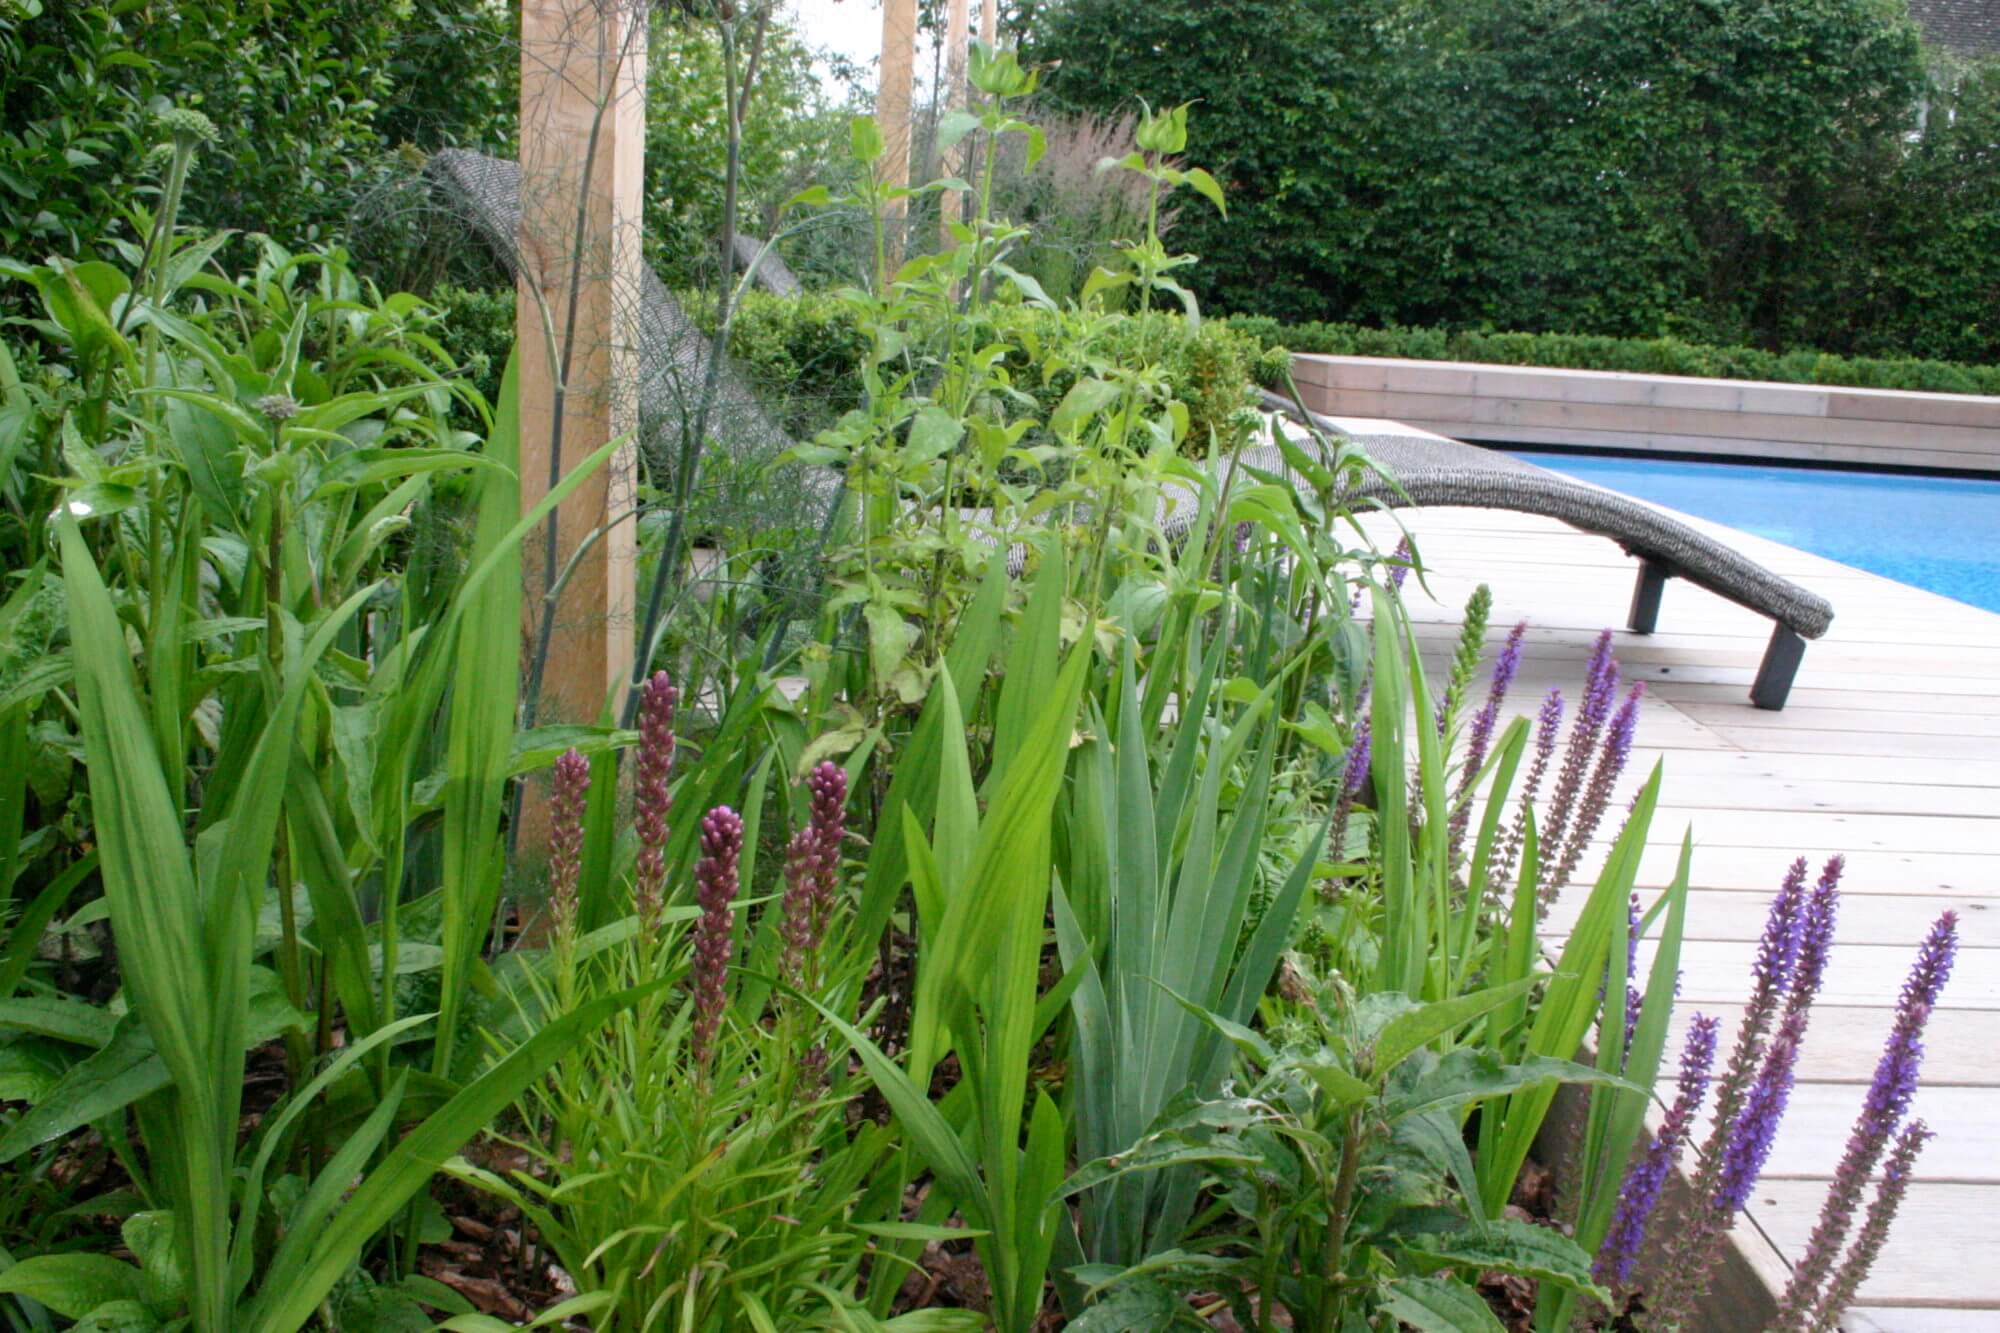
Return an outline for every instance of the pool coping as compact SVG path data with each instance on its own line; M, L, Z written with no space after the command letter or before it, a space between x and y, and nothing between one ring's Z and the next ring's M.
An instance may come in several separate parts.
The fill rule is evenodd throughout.
M1292 371L1307 407L1332 415L1393 419L1450 438L1486 443L1593 447L1628 453L1666 453L1691 457L1936 470L1978 475L2000 475L2000 397L1408 359L1297 354Z

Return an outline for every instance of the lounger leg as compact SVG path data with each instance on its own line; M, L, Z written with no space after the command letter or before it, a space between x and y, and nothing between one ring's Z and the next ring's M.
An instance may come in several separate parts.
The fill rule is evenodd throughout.
M1663 589L1670 574L1668 567L1655 561L1642 559L1628 618L1628 627L1633 633L1650 634L1655 631Z
M1751 691L1751 700L1757 708L1773 711L1782 710L1804 653L1805 644L1802 638L1783 624L1776 624Z

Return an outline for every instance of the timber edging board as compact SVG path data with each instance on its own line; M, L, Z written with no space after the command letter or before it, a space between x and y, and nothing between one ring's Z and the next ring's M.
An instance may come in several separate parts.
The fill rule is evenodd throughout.
M1308 408L1331 415L1392 418L1452 438L1475 441L1601 447L1640 452L1679 452L1730 458L1937 469L2000 474L2000 398L1797 384L1453 362L1303 354L1294 357L1294 375Z

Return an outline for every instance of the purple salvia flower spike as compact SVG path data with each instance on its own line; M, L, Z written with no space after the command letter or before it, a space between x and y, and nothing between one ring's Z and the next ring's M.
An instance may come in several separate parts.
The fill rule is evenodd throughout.
M1541 886L1546 901L1551 899L1568 883L1603 818L1618 780L1628 762L1636 730L1639 705L1644 693L1644 682L1633 683L1625 700L1605 731L1604 744L1581 805L1562 848L1555 872Z
M1752 972L1752 987L1731 1053L1717 1083L1714 1122L1695 1159L1691 1182L1694 1198L1713 1204L1719 1193L1725 1162L1733 1134L1763 1063L1765 1039L1783 999L1801 931L1807 862L1799 857L1790 867L1778 893L1774 896ZM1714 1256L1714 1239L1730 1223L1728 1214L1711 1206L1694 1208L1671 1242L1666 1268L1677 1275L1676 1282L1661 1292L1652 1315L1660 1327L1675 1327Z
M1518 671L1527 624L1524 619L1513 627L1494 665L1487 699L1470 728L1466 754L1454 799L1458 804L1450 823L1452 854L1455 860L1470 824L1471 802L1465 799L1485 760L1509 688Z
M1551 689L1541 705L1536 728L1535 754L1522 790L1519 808L1504 846L1488 879L1496 885L1505 884L1510 880L1514 865L1525 839L1527 819L1551 763L1560 733L1565 707L1560 689Z
M1598 738L1609 715L1620 673L1612 653L1612 635L1608 629L1599 634L1587 666L1585 691L1576 715L1544 829L1545 860L1550 864L1560 864L1562 848L1596 754ZM1545 886L1545 894L1552 896L1555 888Z
M1837 855L1827 861L1815 886L1804 902L1788 1003L1789 1010L1808 1007L1821 985L1832 945L1839 902L1839 884L1844 868L1844 858Z
M1752 1086L1734 1123L1730 1126L1712 1206L1717 1214L1716 1230L1726 1230L1729 1218L1746 1204L1768 1158L1787 1107L1805 1028L1805 1010L1789 1012L1773 1041L1757 1081Z
M1392 567L1388 577L1392 588L1400 591L1409 572L1413 553L1408 537L1404 536L1398 543L1391 554Z
M1808 1326L1814 1328L1832 1328L1856 1296L1860 1285L1876 1262L1912 1179L1915 1161L1926 1141L1934 1136L1922 1119L1912 1121L1900 1132L1881 1175L1877 1193L1845 1262L1833 1277Z
M1945 911L1924 940L1899 999L1896 1015L1865 1100L1836 1171L1816 1227L1781 1300L1775 1328L1806 1327L1805 1318L1822 1300L1821 1288L1835 1264L1869 1177L1888 1148L1916 1093L1924 1049L1922 1033L1953 967L1958 941L1956 912Z
M635 783L635 826L640 848L635 866L634 903L645 929L656 931L665 902L665 870L664 851L668 838L667 820L671 809L669 779L675 751L674 721L678 692L665 671L658 671L643 686L639 719L640 736Z
M553 926L559 936L571 935L576 930L584 819L591 776L589 762L573 747L554 761L550 807L550 910Z
M1360 720L1355 724L1352 741L1345 755L1340 787L1330 819L1329 848L1336 857L1343 854L1346 830L1354 806L1367 779L1371 760L1371 719L1366 711L1364 698Z
M1719 1020L1697 1014L1693 1019L1683 1050L1676 1096L1657 1137L1645 1154L1629 1167L1593 1271L1598 1282L1613 1286L1627 1284L1643 1247L1646 1226L1683 1148L1707 1090L1716 1048Z
M732 950L733 904L737 893L743 832L743 820L727 806L717 806L704 816L700 825L701 858L696 867L697 897L701 912L694 931L693 984L694 988L693 1055L705 1078L726 1004L726 976Z

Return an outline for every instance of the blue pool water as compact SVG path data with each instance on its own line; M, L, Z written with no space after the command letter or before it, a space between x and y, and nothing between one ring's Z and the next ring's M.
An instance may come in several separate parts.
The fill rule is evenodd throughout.
M2000 481L1608 456L1515 451L1524 459L1583 480L1764 537L2000 613Z

